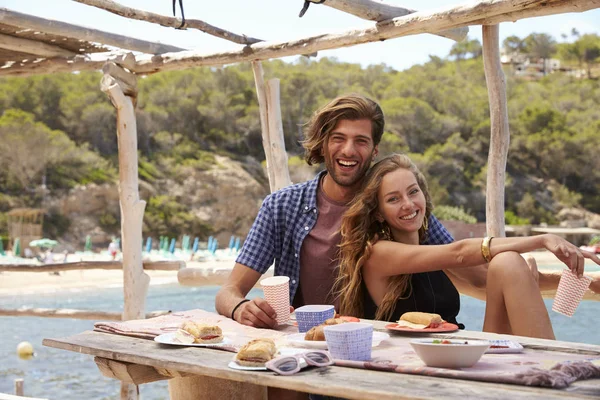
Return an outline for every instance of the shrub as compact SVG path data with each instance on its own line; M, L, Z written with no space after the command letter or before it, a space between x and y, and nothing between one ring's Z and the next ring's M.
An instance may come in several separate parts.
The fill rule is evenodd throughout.
M464 210L462 207L457 207L441 205L435 208L434 213L437 218L441 220L452 220L461 221L467 223L476 223L477 219Z

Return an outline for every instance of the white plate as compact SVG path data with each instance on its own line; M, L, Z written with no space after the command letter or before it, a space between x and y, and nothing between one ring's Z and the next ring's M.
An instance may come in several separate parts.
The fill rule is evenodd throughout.
M524 351L523 346L519 343L514 341L508 340L488 340L490 343L490 348L484 353L520 353ZM496 348L492 348L492 346L506 346L508 347Z
M228 367L234 369L238 370L257 371L265 371L268 369L265 367L252 367L239 365L235 360L235 356L233 360L229 362ZM298 354L304 352L302 349L286 348L281 348L278 352L278 356ZM308 364L302 359L300 361L300 367L303 368Z
M327 345L326 341L310 341L304 340L305 333L299 333L295 334L290 334L285 337L288 343L295 346L299 347L308 348L323 349L327 349ZM382 332L374 331L373 334L373 338L372 347L376 347L384 340L390 338L390 335Z
M232 343L230 339L225 336L222 342L218 343L194 343L190 344L184 343L174 340L176 332L169 332L155 337L153 341L163 344L175 345L179 346L198 347L212 347L224 345Z

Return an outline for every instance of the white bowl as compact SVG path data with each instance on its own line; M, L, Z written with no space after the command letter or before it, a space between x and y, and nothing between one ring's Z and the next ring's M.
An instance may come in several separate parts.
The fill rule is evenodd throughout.
M427 366L445 368L467 368L476 364L491 344L487 341L478 340L456 339L444 339L444 341L450 341L450 344L435 343L435 341L440 341L443 339L433 339L414 339L409 342L416 353Z

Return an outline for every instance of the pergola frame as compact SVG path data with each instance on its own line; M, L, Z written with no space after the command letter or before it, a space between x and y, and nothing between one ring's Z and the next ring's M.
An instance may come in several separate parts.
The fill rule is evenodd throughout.
M304 54L428 32L455 40L465 39L469 25L482 25L484 66L490 106L491 134L488 162L486 197L487 235L504 236L504 196L506 163L510 138L508 119L505 77L501 68L499 50L499 23L534 17L571 12L582 12L600 7L600 0L490 0L420 12L369 0L328 0L322 4L375 22L370 28L352 29L341 33L320 35L287 42L270 42L226 31L199 20L188 19L183 27L198 30L240 44L237 50L207 54L194 50L189 51L67 24L0 9L0 23L42 31L50 34L91 41L145 53L134 56L115 53L100 53L93 58L53 46L33 43L31 39L13 38L0 35L0 50L32 54L30 60L14 59L0 67L0 75L25 76L35 74L104 69L102 87L117 108L119 153L119 188L121 208L125 302L123 319L144 318L146 293L149 279L143 272L141 256L141 232L145 203L139 199L135 118L136 75L140 75L201 66L216 66L251 61L256 84L267 169L271 191L290 184L279 105L279 87L277 79L264 82L261 60ZM123 6L110 0L73 0L129 18L147 21L170 27L180 27L181 20ZM138 394L134 385L122 384L121 399L136 399Z

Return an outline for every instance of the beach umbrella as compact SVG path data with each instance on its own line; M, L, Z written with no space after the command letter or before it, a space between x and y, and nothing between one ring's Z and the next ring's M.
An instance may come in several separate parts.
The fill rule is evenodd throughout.
M92 243L91 236L87 234L84 247L84 251L89 252L93 251L92 250Z
M233 249L235 238L233 235L230 238L230 239L228 247L229 249Z
M150 237L148 237L146 241L146 252L149 253L151 252L152 248L152 238Z
M5 256L5 253L3 245L3 241L1 237L0 238L0 255Z
M236 252L239 250L240 246L240 237L237 237L235 241L235 243L234 248Z
M19 256L21 255L21 251L20 238L16 238L13 245L13 256Z
M170 246L168 250L170 253L174 253L175 252L175 248L176 242L175 238L172 238L171 241Z
M200 238L196 237L193 244L192 251L194 253L196 253L198 249L199 243L199 239Z
M34 247L47 248L51 248L57 245L58 241L46 238L42 238L44 239L39 239L31 241L28 246Z

